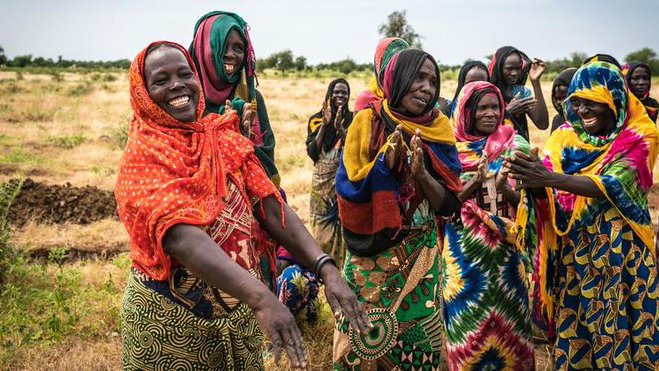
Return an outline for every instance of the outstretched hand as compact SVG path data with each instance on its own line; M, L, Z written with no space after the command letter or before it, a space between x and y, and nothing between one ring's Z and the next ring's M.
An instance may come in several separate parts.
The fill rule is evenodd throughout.
M365 334L374 327L367 316L363 306L358 300L356 296L341 276L336 267L330 264L326 264L322 267L321 274L324 280L325 294L326 298L336 319L340 317L342 312L345 314L354 330L361 334Z
M286 349L291 365L294 369L306 369L306 356L301 332L296 323L295 319L288 308L276 299L275 295L269 294L262 297L257 306L253 308L253 312L258 323L270 339L275 357L275 362L278 366L282 349Z
M542 76L546 69L546 65L541 59L535 58L534 58L529 74L529 78L533 81L537 81Z

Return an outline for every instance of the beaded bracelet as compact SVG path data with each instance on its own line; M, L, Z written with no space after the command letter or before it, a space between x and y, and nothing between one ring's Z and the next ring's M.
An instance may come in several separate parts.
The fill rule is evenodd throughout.
M334 260L328 254L324 253L320 255L315 259L314 269L313 271L316 276L317 280L322 284L324 283L322 278L320 275L320 269L321 271L323 265L326 263L331 262L336 268L336 264Z

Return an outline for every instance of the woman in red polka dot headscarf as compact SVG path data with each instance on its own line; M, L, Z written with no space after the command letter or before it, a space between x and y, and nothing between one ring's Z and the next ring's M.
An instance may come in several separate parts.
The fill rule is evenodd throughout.
M239 117L229 107L224 115L210 114L202 118L205 107L197 73L187 50L172 42L155 42L138 54L130 68L130 91L133 116L129 137L120 166L116 194L119 215L130 236L132 268L122 308L122 335L124 343L124 367L131 369L199 369L224 368L262 369L262 339L259 327L270 337L277 359L282 348L286 350L293 367L304 367L306 362L300 332L292 315L269 289L274 266L274 244L265 235L272 236L324 280L326 297L336 314L345 313L358 331L365 331L370 325L353 294L328 256L322 252L295 213L283 201L254 154L253 144L239 133Z

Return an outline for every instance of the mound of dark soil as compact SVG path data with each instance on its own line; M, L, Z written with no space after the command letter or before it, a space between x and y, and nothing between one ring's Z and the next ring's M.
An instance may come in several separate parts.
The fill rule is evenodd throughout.
M9 219L11 224L20 227L24 225L28 220L34 220L40 223L51 224L61 224L67 222L77 224L86 224L110 217L118 218L116 211L116 203L114 195L111 191L105 191L93 186L75 187L68 183L64 185L49 185L37 182L27 178L24 182L20 192L9 210Z

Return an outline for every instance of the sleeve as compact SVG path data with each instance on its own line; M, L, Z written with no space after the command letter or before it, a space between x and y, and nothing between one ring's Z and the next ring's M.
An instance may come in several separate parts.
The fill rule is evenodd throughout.
M315 139L318 131L312 131L312 122L319 120L318 115L316 114L309 118L307 129L306 149L309 157L315 164L318 160L320 152L315 142ZM322 118L320 118L320 119L322 123Z

